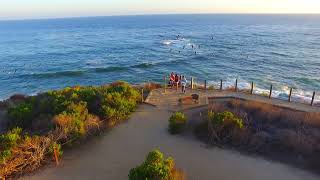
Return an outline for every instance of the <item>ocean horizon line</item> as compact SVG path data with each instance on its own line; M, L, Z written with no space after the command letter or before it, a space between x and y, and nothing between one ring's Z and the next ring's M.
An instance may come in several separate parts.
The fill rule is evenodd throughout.
M208 15L231 15L258 16L320 16L320 13L151 13L149 14L132 14L106 15L102 15L82 16L76 16L56 17L49 17L29 18L15 18L1 19L0 17L0 22L9 22L16 21L14 22L23 21L36 21L51 20L78 19L93 18L97 18L118 17L125 17L154 16L181 16L188 15L193 16L197 15L201 16Z

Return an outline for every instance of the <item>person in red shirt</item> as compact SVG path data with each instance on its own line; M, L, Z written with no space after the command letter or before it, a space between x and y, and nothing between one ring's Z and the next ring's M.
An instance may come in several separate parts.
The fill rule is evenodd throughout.
M175 76L173 72L172 72L170 76L169 83L169 84L172 88L174 85L175 80Z
M175 85L178 86L179 82L179 78L178 74L175 74Z

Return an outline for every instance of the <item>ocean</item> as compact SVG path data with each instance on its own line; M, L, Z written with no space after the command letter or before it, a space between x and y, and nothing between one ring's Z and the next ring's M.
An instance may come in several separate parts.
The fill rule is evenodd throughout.
M203 83L206 79L209 84L218 86L221 78L224 82L224 88L234 85L237 78L241 89L249 88L252 80L256 84L255 93L268 92L271 84L274 88L273 97L286 98L290 88L294 88L293 93L296 100L309 101L313 91L317 92L316 100L320 100L320 15L262 15L212 14L208 15L157 15L98 17L39 20L0 21L0 98L5 99L16 93L21 93L30 95L49 90L78 85L100 85L119 80L123 80L133 83L143 83L151 81L163 82L163 75L173 72L186 75L189 79L192 75L197 83Z

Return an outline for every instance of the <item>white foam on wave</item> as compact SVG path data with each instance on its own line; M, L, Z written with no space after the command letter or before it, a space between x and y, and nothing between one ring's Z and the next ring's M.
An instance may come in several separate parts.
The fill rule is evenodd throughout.
M92 59L85 61L86 65L92 66L101 65L102 64L102 60L98 59Z
M161 44L168 46L176 46L178 47L189 46L189 43L191 47L191 44L189 42L190 40L189 39L181 38L180 39L168 40L163 40L162 39Z
M171 40L165 40L161 42L163 45L170 45L174 42Z

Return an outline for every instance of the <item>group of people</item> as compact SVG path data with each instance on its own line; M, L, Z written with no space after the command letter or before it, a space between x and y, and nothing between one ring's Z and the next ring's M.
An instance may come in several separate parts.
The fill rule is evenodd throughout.
M170 75L169 84L169 86L174 87L175 85L178 89L179 86L181 86L181 90L184 94L186 91L186 87L188 82L185 76L181 75L179 75L176 73L172 72Z

